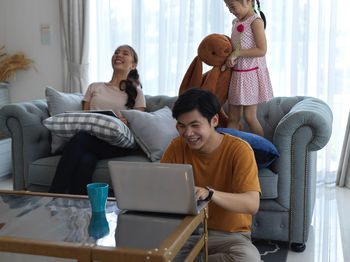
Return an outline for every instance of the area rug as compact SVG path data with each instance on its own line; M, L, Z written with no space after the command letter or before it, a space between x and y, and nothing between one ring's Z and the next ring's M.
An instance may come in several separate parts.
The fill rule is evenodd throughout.
M286 261L289 247L289 243L287 242L276 241L266 240L255 239L253 242L258 249L261 256L261 262L284 262Z

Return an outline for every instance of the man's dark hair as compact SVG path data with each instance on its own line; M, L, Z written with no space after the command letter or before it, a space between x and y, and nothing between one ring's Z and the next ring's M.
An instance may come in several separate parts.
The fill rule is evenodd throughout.
M194 87L187 90L179 96L175 103L173 107L172 114L175 119L178 119L179 115L189 112L196 109L200 112L201 115L207 119L210 125L212 117L220 112L221 107L218 99L215 94L208 90L204 90L196 87Z

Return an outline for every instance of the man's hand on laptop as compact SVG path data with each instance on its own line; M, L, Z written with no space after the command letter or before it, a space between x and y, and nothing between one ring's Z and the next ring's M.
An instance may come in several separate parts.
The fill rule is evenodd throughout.
M201 187L199 187L195 186L196 199L199 200L205 200L209 195L209 190L205 188Z

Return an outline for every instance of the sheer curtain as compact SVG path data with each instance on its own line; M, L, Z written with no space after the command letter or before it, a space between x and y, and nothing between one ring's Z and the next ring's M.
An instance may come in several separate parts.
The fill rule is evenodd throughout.
M66 60L66 68L65 72L67 75L66 83L64 86L64 92L82 92L87 84L88 78L88 68L89 32L89 16L90 12L89 9L90 5L88 0L72 1L64 0L60 0L59 3L62 34L64 45L64 52Z
M333 1L321 0L303 0L291 1L284 0L280 1L263 1L265 14L270 22L266 31L269 49L267 56L269 69L272 79L275 96L285 96L304 95L317 97L325 101L331 108L333 112L333 131L332 136L327 146L318 153L318 180L328 183L335 182L337 168L347 121L347 115L350 105L350 93L348 88L350 83L350 66L345 59L350 57L348 45L350 41L350 33L346 26L347 11L343 8L348 3L344 0Z
M183 76L189 65L197 53L198 45L206 35L216 32L230 34L231 21L229 13L226 11L223 1L213 0L160 0L156 1L146 0L133 0L129 1L117 0L92 0L92 11L91 56L91 62L90 81L98 80L107 81L111 76L111 70L110 59L113 52L119 45L129 44L135 48L139 56L139 63L138 67L143 85L145 94L155 95L159 94L176 95Z
M346 119L350 106L349 100L350 66L346 59L350 54L347 44L350 40L350 32L346 29L347 21L346 0L331 1L325 0L289 0L269 1L261 1L261 6L267 18L266 34L268 43L267 59L275 96L288 96L303 95L317 97L325 101L333 109L334 121L332 138L327 146L318 153L319 182L335 183L335 176L346 126ZM232 16L226 8L223 0L160 0L156 1L150 0L91 0L90 69L90 81L109 81L112 73L110 59L115 48L122 44L129 44L135 48L139 55L139 70L145 93L151 95L162 94L171 96L176 95L184 74L197 52L198 45L205 36L211 33L219 33L230 35Z

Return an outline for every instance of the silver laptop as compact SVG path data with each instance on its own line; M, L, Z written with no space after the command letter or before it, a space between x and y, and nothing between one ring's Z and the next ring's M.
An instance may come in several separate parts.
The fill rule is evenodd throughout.
M139 162L109 161L108 164L114 192L117 202L118 208L124 210L141 211L197 215L209 201L197 201L195 195L194 183L192 169L192 165L155 163Z

